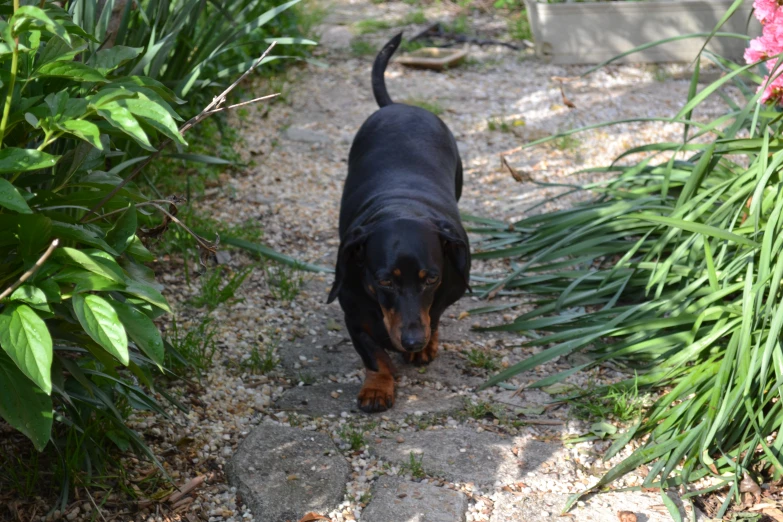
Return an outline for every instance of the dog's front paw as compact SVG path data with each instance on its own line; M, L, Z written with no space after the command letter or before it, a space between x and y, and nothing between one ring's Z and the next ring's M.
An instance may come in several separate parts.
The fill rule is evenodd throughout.
M383 412L393 407L394 403L394 379L392 374L367 371L367 375L357 398L358 407L363 411L369 413Z
M425 365L430 363L437 357L439 345L438 342L438 333L437 331L432 334L429 342L422 351L413 353L403 353L403 357L406 362L415 364L416 365Z

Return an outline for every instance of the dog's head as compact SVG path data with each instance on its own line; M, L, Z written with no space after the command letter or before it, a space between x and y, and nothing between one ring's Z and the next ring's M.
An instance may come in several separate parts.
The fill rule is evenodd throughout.
M350 275L361 279L364 291L380 306L386 328L392 343L397 349L410 352L421 351L429 341L431 333L429 313L438 289L446 279L446 284L468 284L469 252L467 243L450 224L444 221L436 223L422 219L397 219L379 223L370 229L359 227L347 234L342 243L338 255L335 281L327 302L332 302L337 296L345 278Z

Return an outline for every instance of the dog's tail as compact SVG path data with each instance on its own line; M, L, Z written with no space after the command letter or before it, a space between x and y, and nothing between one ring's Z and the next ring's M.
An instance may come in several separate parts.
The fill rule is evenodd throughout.
M387 91L384 78L385 70L390 59L401 43L402 36L402 32L392 38L382 49L378 54L373 65L372 74L372 85L374 97L381 108L394 103Z

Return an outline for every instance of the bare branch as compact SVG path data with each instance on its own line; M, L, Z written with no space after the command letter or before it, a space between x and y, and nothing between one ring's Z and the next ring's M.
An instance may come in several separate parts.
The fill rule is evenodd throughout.
M211 110L206 114L212 114L232 109L250 104L261 101L276 97L280 95L279 93L272 94L257 98L247 101L236 104L226 107L222 107Z
M0 294L0 301L12 294L16 289L36 272L45 262L59 244L59 240L55 239L44 253L29 270L22 274L18 280L10 287L1 293Z
M272 42L270 45L253 65L234 82L219 95L213 98L212 102L199 113L180 127L179 132L183 134L212 114L222 111L220 107L225 101L227 95L263 61L275 46L277 42ZM138 175L149 163L155 159L171 144L173 140L169 139L160 144L159 148L138 165L125 179L116 186L97 204L93 207L81 218L80 223L84 223L91 214L94 214L110 200L124 187ZM278 94L259 98L259 100L268 99Z

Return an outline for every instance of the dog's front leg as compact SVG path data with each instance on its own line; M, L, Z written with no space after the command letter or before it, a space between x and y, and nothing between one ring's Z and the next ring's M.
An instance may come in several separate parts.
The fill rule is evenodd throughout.
M357 398L358 407L363 411L370 413L385 411L393 407L395 398L395 368L387 352L381 347L364 331L355 331L348 327L354 346L364 362L366 374L364 382Z

